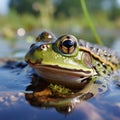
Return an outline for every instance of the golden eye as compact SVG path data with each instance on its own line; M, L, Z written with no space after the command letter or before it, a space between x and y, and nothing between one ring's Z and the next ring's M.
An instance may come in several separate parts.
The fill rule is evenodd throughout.
M83 61L85 65L89 68L92 68L93 64L92 66L92 58L90 54L86 52L83 54Z
M36 42L51 42L56 39L55 35L53 33L44 31L45 32L43 32L36 37Z
M62 53L67 54L72 54L75 50L77 46L77 40L74 36L70 35L63 35L65 36L61 36L60 39L59 37L57 41L59 41L57 46L58 46L59 49Z

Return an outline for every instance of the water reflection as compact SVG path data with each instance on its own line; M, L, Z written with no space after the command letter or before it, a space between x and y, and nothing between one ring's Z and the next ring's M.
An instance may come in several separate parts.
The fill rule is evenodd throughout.
M120 86L119 88L120 80L120 71L117 72L109 77L108 89L107 92L101 94L94 97L93 96L92 94L83 94L85 95L79 94L75 94L68 97L69 96L54 96L51 92L49 88L47 86L49 85L44 81L40 81L43 79L39 79L36 75L33 75L31 85L29 85L26 89L25 98L31 106L42 108L47 108L45 109L51 108L55 108L55 109L58 113L62 113L63 115L67 115L71 119L70 115L74 116L77 115L76 119L78 119L78 115L82 119L92 120L96 119L101 120L110 120L108 119L115 120L119 120L120 114L119 115L120 109L120 96L119 98L120 92ZM113 111L114 109L114 113ZM55 114L54 112L53 114Z
M4 79L3 83L0 84L6 86L11 86L10 88L6 90L7 91L1 89L0 96L0 118L2 118L2 120L8 120L9 118L13 118L13 120L18 119L24 119L22 118L38 120L39 118L48 120L51 119L58 119L63 120L67 119L71 120L76 119L76 120L80 118L83 120L92 120L96 119L101 120L119 120L120 116L120 96L120 72L116 73L116 75L112 76L109 79L109 88L106 92L101 94L94 97L90 94L83 95L78 93L68 96L60 96L62 95L53 96L50 89L48 87L49 84L44 81L40 78L38 78L35 74L28 74L26 67L23 64L24 69L16 72L20 74L19 75L12 72L12 73L14 77L9 77L7 78L2 76L9 74L10 70L9 66L4 67L4 71L9 69L9 73L7 70L5 74L1 76L3 78L0 80ZM15 78L15 74L17 77L18 81L17 85L16 83L13 79ZM14 67L12 70L19 70ZM7 85L6 81L7 82L10 81ZM28 86L26 83L26 80L28 84L29 82ZM19 84L20 87L16 86ZM32 77L27 77L32 75ZM21 64L16 64L19 65ZM0 72L1 74L1 69ZM25 87L26 84L27 86Z
M0 104L1 108L2 106L6 107L10 107L15 104L19 101L23 101L24 95L24 93L20 92L19 93L7 92L0 92ZM4 108L0 109L3 110L3 109Z
M4 66L4 70L1 66L0 69L0 119L5 120L7 120L11 118L12 120L21 119L35 119L33 120L44 119L48 120L51 119L56 119L63 120L67 119L71 120L75 119L75 120L79 119L84 120L119 120L120 118L120 71L110 78L109 77L108 86L108 90L104 93L93 97L92 94L86 94L85 96L80 94L76 94L69 96L53 96L50 89L48 87L49 84L44 81L33 74L32 78L31 76L32 72L25 64L21 64L20 62L12 63L8 62L7 66ZM116 44L119 44L119 40L118 41ZM118 46L117 50L119 50L119 45ZM6 64L6 61L2 61L5 62Z
M33 75L31 85L29 85L26 89L26 91L33 91L31 92L26 92L25 95L26 100L28 101L30 105L37 107L44 108L49 108L54 107L56 110L57 111L61 113L67 114L73 111L74 108L76 103L81 101L79 101L74 95L74 100L72 95L71 97L59 95L54 95L48 86L49 84L43 80L38 77L39 76ZM73 104L74 102L74 106Z
M53 93L53 92L49 87L49 83L45 82L45 80L41 78L36 75L33 75L31 85L27 86L25 96L26 100L30 103L29 104L33 106L43 108L41 107L48 108L55 108L58 112L66 114L70 113L80 104L93 97L95 94L88 91L83 92L83 93L78 91L80 90L75 90L74 93L66 95L64 94L57 94ZM32 91L30 92L27 91ZM93 87L92 89L94 89Z

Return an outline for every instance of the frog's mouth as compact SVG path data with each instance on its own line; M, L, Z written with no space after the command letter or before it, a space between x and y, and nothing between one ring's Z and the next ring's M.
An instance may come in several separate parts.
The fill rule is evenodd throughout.
M44 78L48 81L53 83L65 85L69 87L73 86L72 87L76 86L75 87L79 86L80 87L82 83L82 86L84 82L85 84L89 79L90 78L93 76L97 75L97 73L94 69L89 71L89 70L86 71L81 69L77 70L76 69L72 69L62 68L56 65L52 66L54 65L42 65L34 63L28 62L30 66L34 68L36 70L37 74Z
M70 72L70 74L75 73L82 76L90 76L97 75L98 74L95 69L89 70L85 70L81 69L77 70L79 69L70 69L61 67L57 65L42 65L39 63L32 63L31 61L27 61L27 62L32 68L37 69L41 69L39 70L46 69L47 71L50 70L48 71L52 70L57 72L58 71L62 71L66 73L66 72Z

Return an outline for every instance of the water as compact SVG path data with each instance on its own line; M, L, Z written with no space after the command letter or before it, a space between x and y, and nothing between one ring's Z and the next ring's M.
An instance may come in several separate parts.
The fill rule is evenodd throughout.
M119 76L120 78L120 72L116 72L116 76L112 76L110 80L108 84L109 90L104 93L91 98L85 101L78 100L75 96L74 103L72 98L67 101L63 101L65 106L58 106L54 105L48 106L44 105L39 102L42 98L38 95L40 97L36 97L34 93L31 91L36 91L35 84L32 85L31 81L33 80L31 74L31 70L29 67L25 67L19 68L21 67L15 68L10 69L7 65L6 69L4 66L4 68L0 67L0 120L10 120L8 119L15 120L40 120L38 119L45 120L96 120L120 120L120 81ZM5 51L4 51L5 50L0 51L1 55L3 57L5 56L5 53L3 56L2 55L4 52L8 55L12 51L7 44ZM113 47L115 50L119 50L120 40L117 40ZM20 58L24 56L24 52L22 51L23 52L18 52L19 54L14 53L14 57L16 57ZM0 61L0 65L3 65L3 59ZM111 79L113 79L117 81L113 82L112 83ZM26 53L26 49L25 47L21 50L25 50ZM73 102L70 104L71 100ZM120 53L119 51L116 52ZM2 44L4 44L3 41Z
M3 120L7 120L11 118L13 120L17 120L15 119L22 120L20 119L25 120L27 119L32 120L44 119L47 120L53 119L52 120L60 119L58 120L73 120L73 119L77 120L81 119L82 120L119 120L120 116L120 99L119 95L120 95L119 89L114 88L109 92L105 94L101 95L84 102L77 104L70 113L67 113L59 110L59 111L57 110L53 107L49 108L41 107L36 107L32 105L26 100L25 95L23 92L0 92L0 118Z

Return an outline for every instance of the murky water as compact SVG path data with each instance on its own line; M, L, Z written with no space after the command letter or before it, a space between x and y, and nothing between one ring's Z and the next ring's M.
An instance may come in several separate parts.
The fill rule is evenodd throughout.
M120 120L120 72L117 72L116 75L111 77L110 79L114 79L118 82L113 82L110 80L108 84L108 89L109 90L104 93L91 98L85 101L81 101L81 100L75 98L73 102L75 103L73 104L68 104L67 106L61 107L55 106L57 105L51 106L46 106L42 105L39 99L39 97L35 97L32 91L33 91L34 85L32 87L31 84L32 78L31 73L31 69L25 65L22 66L24 67L13 68L15 67L9 68L9 66L5 67L0 67L0 120L10 120L8 119L15 120L39 120L37 119L46 120L57 120L55 119L62 120ZM2 48L2 51L0 51L1 58L0 65L2 66L4 62L3 57L11 57L11 52L15 49L10 47L7 43L2 41L2 45L6 47ZM19 58L23 57L27 48L26 45L20 50L21 51L16 53L12 56ZM120 39L119 39L114 43L113 48L114 49L120 54L119 48L120 44ZM69 102L64 101L67 103ZM30 89L29 91L27 90Z

